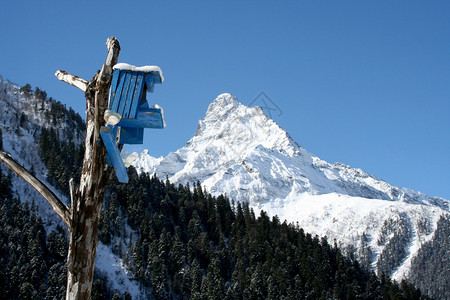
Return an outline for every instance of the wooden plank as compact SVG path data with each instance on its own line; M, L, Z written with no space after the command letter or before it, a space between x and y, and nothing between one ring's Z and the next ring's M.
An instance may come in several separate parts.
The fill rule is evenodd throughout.
M144 98L141 98L139 102L138 111L148 109L149 107L148 101Z
M120 69L119 69L114 70L114 71L111 83L110 91L109 96L109 109L112 110L112 106L111 99L114 99L117 92L118 85L119 81L120 73Z
M123 88L125 79L126 79L126 72L121 71L120 73L119 71L119 76L118 81L119 83L114 95L112 96L114 97L110 99L114 102L113 103L111 107L111 110L118 113L119 108L120 100L122 93Z
M153 77L153 82L156 84L160 84L162 83L162 79L159 73L157 72L153 72L151 73Z
M118 181L122 183L128 183L129 177L128 179L127 171L123 163L116 141L115 135L113 135L110 127L101 126L100 130L100 134L102 138L104 144L107 151L107 155L110 162L114 168Z
M151 128L160 129L164 128L164 122L163 115L161 109L157 108L148 108L146 109L140 109L136 119L121 119L117 126L133 128Z
M122 144L143 144L143 138L144 128L139 128L121 127L120 132L119 143Z
M119 99L118 97L119 103L118 111L117 112L123 116L126 103L126 99L128 95L131 77L132 76L130 72L126 72L124 80L122 93L121 94Z
M137 73L137 78L135 88L133 93L131 105L130 110L130 112L127 118L134 119L137 117L138 109L139 104L141 100L141 96L142 97L146 95L143 95L145 74L143 73L139 73L138 75Z
M134 72L130 73L131 77L130 78L130 82L128 87L128 91L127 95L125 99L125 103L124 110L122 116L124 118L131 118L130 114L134 116L135 112L134 115L131 111L131 108L133 100L133 96L136 86L137 80L139 73L137 72Z
M147 92L152 93L154 89L154 86L153 77L151 73L147 73L149 74L146 74L146 78Z

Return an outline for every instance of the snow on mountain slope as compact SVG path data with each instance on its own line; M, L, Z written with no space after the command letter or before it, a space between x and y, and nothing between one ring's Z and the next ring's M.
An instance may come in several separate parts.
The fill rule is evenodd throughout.
M396 201L389 201L356 197L334 193L320 195L302 194L291 194L286 199L266 203L253 208L258 211L262 210L267 211L270 216L278 215L279 218L295 222L307 232L327 237L330 242L336 241L342 247L356 250L355 254L360 260L373 268L388 271L394 279L399 280L407 277L412 258L424 242L431 240L440 216L447 213L438 207L431 205L413 204ZM405 235L406 244L398 243L396 247L404 247L404 253L399 264L394 267L385 267L379 257L383 252L388 253L390 241L395 243L394 234ZM407 222L408 229L402 228L401 222Z
M38 153L38 145L40 133L43 128L54 127L62 138L67 138L70 133L73 142L79 144L85 141L83 134L75 134L73 124L68 124L68 120L61 118L50 121L46 113L50 110L51 102L39 99L31 94L27 96L20 91L20 87L0 77L0 128L2 133L3 151L8 153L28 170L32 170L37 177L48 186L52 187L45 178L48 172ZM113 254L109 247L99 243L97 250L97 259L96 268L107 275L113 288L122 291L129 291L133 299L141 299L139 289L136 283L132 281L120 258ZM58 225L65 227L64 223L56 216L51 207L42 196L26 182L17 176L12 176L13 195L23 201L30 201L34 198L37 214L42 217L48 233ZM68 199L55 189L52 190L65 204L69 203ZM4 173L8 174L8 168L1 162L0 167Z
M407 273L411 258L423 242L431 238L440 215L448 215L450 201L404 188L396 187L365 172L339 163L331 164L313 155L300 146L281 128L272 120L268 118L260 107L246 107L230 94L223 94L218 96L208 108L205 118L199 121L196 134L185 146L163 158L154 159L145 151L133 165L141 172L156 173L159 178L166 178L175 183L191 183L199 181L213 195L225 194L236 201L248 201L257 212L261 209L290 222L296 222L308 232L322 236L326 235L331 241L335 240L350 251L353 247L359 257L374 268L401 278ZM386 258L399 239L403 250L397 258L390 260Z
M449 201L435 197L431 197L409 189L395 187L363 171L338 163L332 165L313 155L301 147L282 129L272 120L265 115L260 107L248 107L238 102L236 98L228 94L222 94L209 106L205 118L200 121L195 136L184 147L162 159L153 159L145 151L134 165L138 170L151 173L155 172L162 178L168 176L173 182L194 182L198 180L214 194L227 191L228 196L239 201L248 201L252 204L262 203L276 199L283 199L293 192L300 193L321 194L334 192L359 197L397 201L420 204L433 204L445 209L449 209Z
M49 109L49 103L43 103L42 108L39 100L34 97L26 97L19 91L19 87L0 77L0 114L2 117L0 123L0 127L2 131L3 143L3 150L14 158L28 170L33 170L38 178L48 185L45 179L47 173L47 169L38 154L38 148L36 138L39 134L42 126L47 123L44 111ZM30 199L39 199L41 196L28 184L23 180L17 176L13 176L12 179L13 188L15 195L24 201ZM54 224L64 224L58 219L53 217L53 212L50 206L45 201L36 201L36 207L39 214L49 226L57 226ZM7 173L9 169L4 164L0 163L1 169ZM57 191L53 191L62 199L64 199ZM25 122L25 118L21 117L22 114L27 117ZM39 105L39 109L35 109Z

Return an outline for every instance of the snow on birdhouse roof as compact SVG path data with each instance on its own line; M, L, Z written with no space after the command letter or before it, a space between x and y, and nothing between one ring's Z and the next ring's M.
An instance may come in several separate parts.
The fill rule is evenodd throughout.
M161 78L162 83L164 81L164 77L161 68L158 66L146 66L136 67L136 66L125 63L119 63L115 65L114 65L113 69L118 69L128 71L142 72L147 73L154 72L158 72L158 73Z

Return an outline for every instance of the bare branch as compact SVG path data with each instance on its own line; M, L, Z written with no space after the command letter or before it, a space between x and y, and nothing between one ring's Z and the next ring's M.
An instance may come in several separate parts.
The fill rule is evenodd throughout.
M58 70L57 72L56 70L55 76L60 80L79 88L84 92L86 92L87 88L89 82L86 80L62 70Z
M0 159L2 162L19 176L22 178L34 188L49 202L53 209L56 213L66 224L70 228L70 215L68 207L64 205L58 197L43 183L14 160L10 155L4 152L0 151Z
M76 204L75 199L75 192L74 181L72 177L69 181L69 187L70 195L71 205L72 213Z
M102 67L100 74L99 73L97 84L106 84L111 78L112 71L112 67L117 63L118 56L120 51L120 46L119 41L114 37L112 37L107 39L106 45L108 49L108 54L105 62Z

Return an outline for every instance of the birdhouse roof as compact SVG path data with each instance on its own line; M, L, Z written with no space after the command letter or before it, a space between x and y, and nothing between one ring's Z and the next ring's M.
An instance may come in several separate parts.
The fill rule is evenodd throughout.
M126 71L140 72L147 73L158 73L159 77L161 78L161 82L165 81L164 80L163 72L159 66L150 66L152 65L138 67L125 63L119 63L115 65L114 65L113 69L118 69Z

